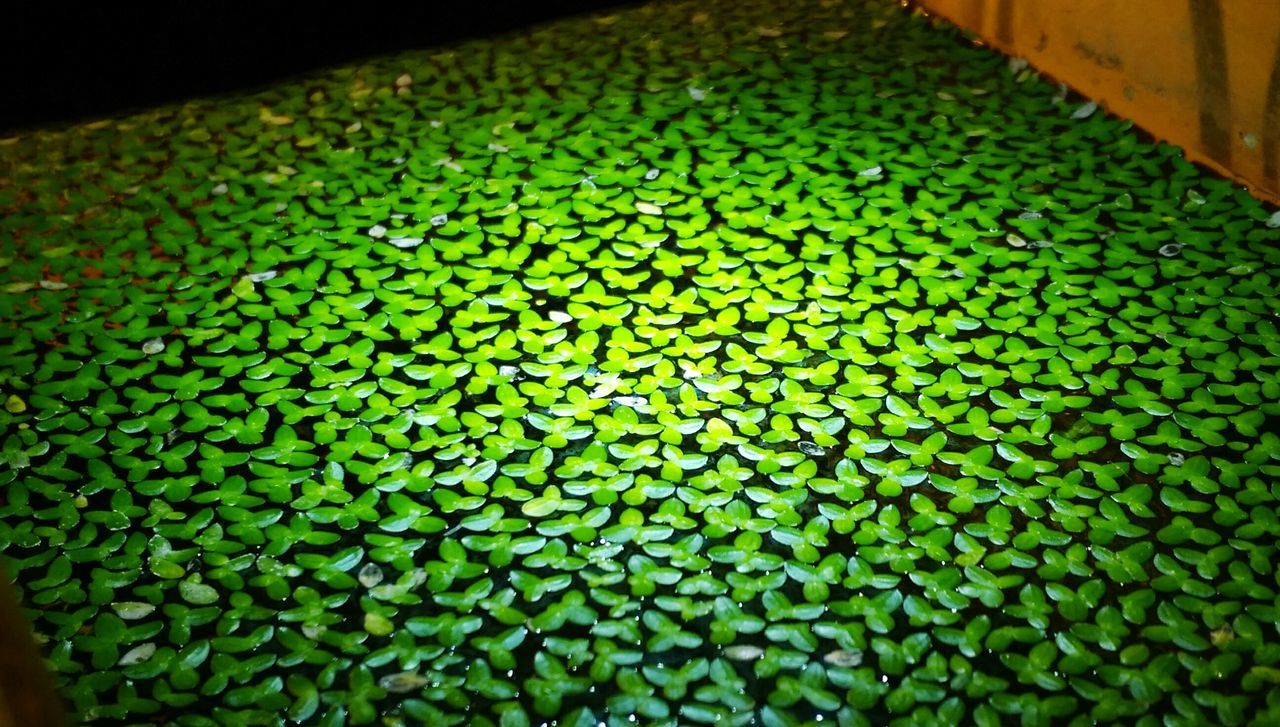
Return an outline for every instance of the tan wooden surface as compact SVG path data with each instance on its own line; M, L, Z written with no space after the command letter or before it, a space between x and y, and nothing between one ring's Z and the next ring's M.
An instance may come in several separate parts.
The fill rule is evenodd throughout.
M6 570L0 565L0 727L59 727L66 724L65 716L55 691L52 678L32 637L30 626L22 614Z
M1026 58L1037 69L1090 97L1115 114L1130 119L1156 137L1182 147L1189 157L1245 184L1259 197L1280 204L1280 0L915 0L918 5L978 34L984 41L1012 55Z

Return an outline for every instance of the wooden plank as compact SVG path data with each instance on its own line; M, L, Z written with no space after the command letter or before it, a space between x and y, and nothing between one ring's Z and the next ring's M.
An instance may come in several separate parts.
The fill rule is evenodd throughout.
M1011 55L1023 57L1048 76L1064 82L1119 116L1129 118L1156 138L1181 146L1188 157L1244 184L1258 197L1280 204L1280 2L1267 0L1066 0L917 0L917 4L979 35L986 42Z

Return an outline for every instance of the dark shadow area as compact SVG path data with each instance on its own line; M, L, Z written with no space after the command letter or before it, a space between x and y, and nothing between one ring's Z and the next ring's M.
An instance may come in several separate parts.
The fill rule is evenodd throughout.
M272 81L361 58L506 32L561 17L630 3L619 0L535 0L388 2L217 2L200 0L164 3L101 2L83 6L78 3L51 2L6 8L0 21L0 131L114 115L167 102L252 89Z

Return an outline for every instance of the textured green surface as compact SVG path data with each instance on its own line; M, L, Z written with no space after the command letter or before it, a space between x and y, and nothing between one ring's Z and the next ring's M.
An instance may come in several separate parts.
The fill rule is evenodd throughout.
M993 54L890 3L723 2L663 3L440 51L390 58L235 98L7 140L0 145L0 543L74 710L109 722L396 724L900 724L1275 724L1280 718L1277 582L1280 216Z

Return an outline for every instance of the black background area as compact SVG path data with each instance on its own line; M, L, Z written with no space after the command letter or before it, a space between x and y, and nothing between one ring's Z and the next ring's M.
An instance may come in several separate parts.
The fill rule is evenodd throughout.
M162 103L261 87L269 82L371 56L445 44L469 38L501 33L566 16L624 4L624 0L532 0L387 2L354 0L347 2L212 2L208 0L175 0L166 4L118 0L88 4L57 2L0 5L0 130L10 130L111 116Z

